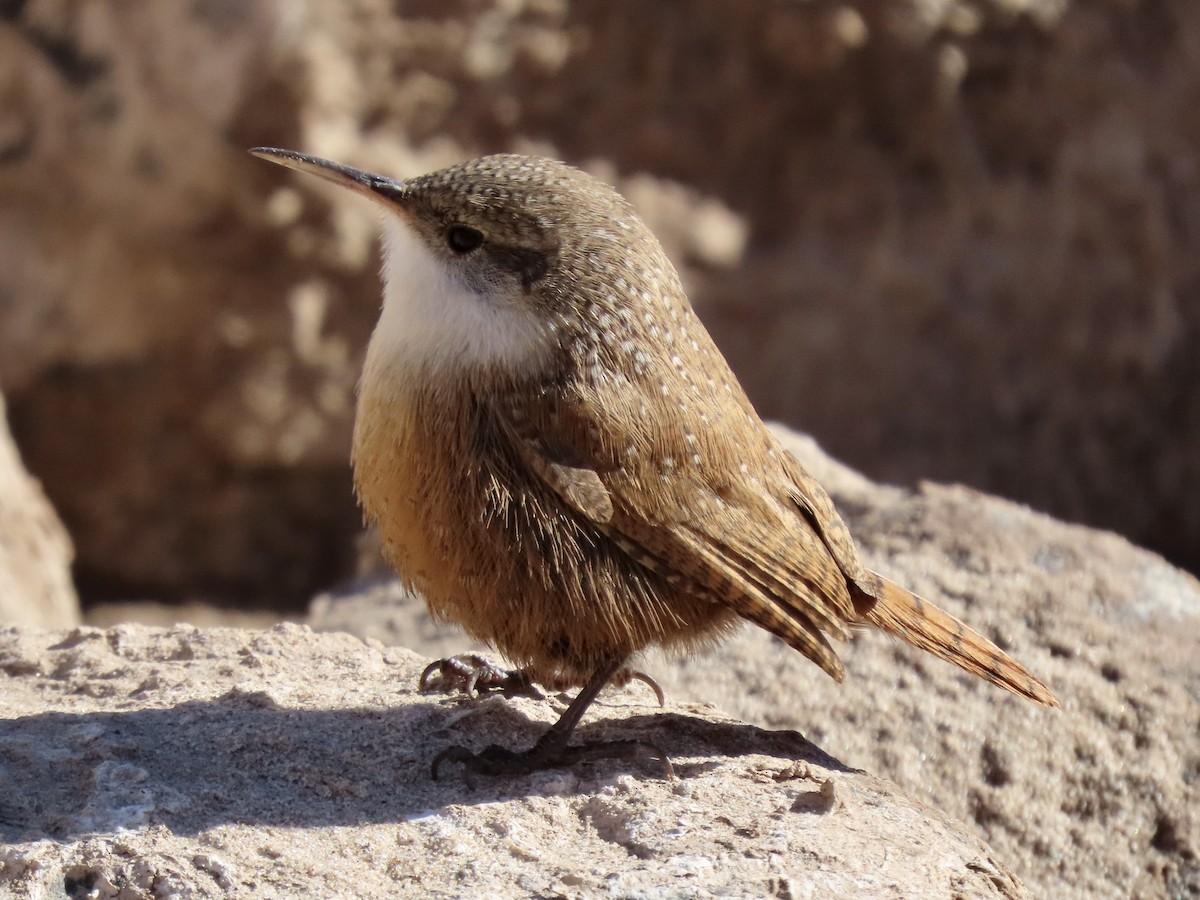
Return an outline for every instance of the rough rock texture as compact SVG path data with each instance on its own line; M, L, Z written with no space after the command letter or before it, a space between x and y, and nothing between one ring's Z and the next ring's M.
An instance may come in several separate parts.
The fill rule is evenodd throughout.
M924 484L915 492L875 485L824 455L812 440L779 429L784 442L831 491L858 538L870 564L967 621L1023 661L1055 690L1063 705L1061 712L1037 708L878 633L860 634L844 651L848 679L839 686L785 645L752 626L708 654L682 660L651 658L645 666L676 701L706 701L742 719L767 728L795 728L845 763L893 779L909 793L972 825L1039 897L1180 898L1200 893L1200 582L1121 538L1052 520L1015 504L964 488ZM437 656L470 646L448 627L430 623L420 602L384 585L345 599L321 598L314 607L313 625L350 630Z
M648 707L645 690L604 694L580 731L583 738L634 737L655 743L670 755L678 778L669 782L655 760L605 761L503 781L482 779L471 788L453 771L436 784L428 776L432 756L446 744L527 743L556 715L553 701L421 697L413 688L425 660L409 652L289 625L267 631L125 628L60 631L0 629L0 757L7 789L0 800L0 892L9 897L359 897L698 896L1016 898L1026 894L980 838L871 775L845 767L793 732L765 731L726 718L703 706Z
M8 432L4 399L0 394L0 623L19 623L49 627L66 627L79 623L79 603L71 580L70 567L73 553L70 539L38 483L26 471Z
M1191 0L848 0L845 4L697 1L682 18L670 4L596 0L291 3L284 0L77 3L34 0L0 6L0 378L12 402L16 436L79 543L79 574L90 596L303 598L350 569L355 519L345 462L352 383L377 300L373 211L243 155L256 142L298 147L403 175L497 148L556 153L614 179L638 202L684 271L698 305L764 413L800 422L837 455L881 478L961 480L1072 518L1114 528L1195 567L1200 558L1200 352L1200 45L1200 6Z

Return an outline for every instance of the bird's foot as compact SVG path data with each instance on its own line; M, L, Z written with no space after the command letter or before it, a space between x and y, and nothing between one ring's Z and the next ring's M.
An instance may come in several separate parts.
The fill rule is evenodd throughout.
M518 752L496 745L490 745L477 753L460 746L451 746L441 751L435 758L432 765L432 778L437 782L442 765L449 762L463 764L464 778L469 788L474 788L472 776L478 775L499 776L521 776L545 769L567 767L577 763L597 759L634 759L646 757L661 760L667 780L674 780L674 770L665 752L653 743L634 739L597 742L564 747L553 746L553 742L541 741L529 750Z
M447 690L455 689L468 694L482 694L489 691L501 691L507 695L521 695L540 700L545 698L537 689L527 671L522 669L508 670L495 665L476 654L462 654L437 660L431 663L423 670L419 680L419 691L429 690L435 675L444 683Z
M571 746L569 740L577 724L603 687L618 673L625 673L624 682L637 675L623 668L618 658L600 666L588 680L556 722L544 733L533 747L523 752L515 752L493 744L477 754L461 746L451 746L441 751L432 762L432 777L436 782L441 766L447 762L462 763L467 785L472 787L472 776L477 774L494 775L525 775L541 769L566 766L589 759L628 757L642 751L651 751L653 756L662 760L669 778L673 778L673 769L665 753L656 745L636 739L600 742ZM476 657L467 657L463 667L477 667L484 662ZM439 662L426 669L426 675L438 668ZM457 670L451 663L451 673Z

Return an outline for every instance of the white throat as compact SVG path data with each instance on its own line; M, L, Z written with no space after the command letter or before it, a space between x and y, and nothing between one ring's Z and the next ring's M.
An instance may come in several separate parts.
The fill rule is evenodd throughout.
M499 294L480 293L461 279L446 262L435 255L418 234L393 213L384 214L382 237L384 291L381 315L370 340L365 375L410 369L459 370L495 366L524 372L546 354L550 345L548 332L532 311Z

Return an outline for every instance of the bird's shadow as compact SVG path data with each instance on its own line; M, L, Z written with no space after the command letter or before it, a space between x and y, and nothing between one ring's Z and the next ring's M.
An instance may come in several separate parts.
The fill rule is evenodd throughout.
M446 766L438 783L430 778L430 762L440 749L452 744L532 744L546 725L529 719L508 703L445 699L381 709L310 710L279 707L265 695L233 691L221 697L163 708L78 713L50 712L0 722L0 839L9 842L47 838L68 840L127 827L161 823L176 834L194 834L222 824L239 823L294 827L390 823L411 819L450 804L472 804L543 792L585 792L623 772L646 778L663 778L662 762L635 758L597 760L572 767L580 778L548 781L538 777L475 778L470 785L453 766ZM652 744L676 759L676 776L686 779L719 765L721 758L757 753L853 773L797 733L667 712L593 721L578 730L575 741L631 739Z

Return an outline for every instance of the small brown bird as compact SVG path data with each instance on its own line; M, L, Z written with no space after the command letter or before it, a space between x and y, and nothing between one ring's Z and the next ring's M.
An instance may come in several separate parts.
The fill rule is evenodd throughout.
M457 622L522 668L511 675L465 657L442 667L474 686L583 686L569 708L532 749L517 753L493 746L478 754L452 747L437 758L461 761L473 772L514 773L629 748L633 741L570 748L570 733L601 688L615 677L628 679L630 657L651 645L688 648L716 640L745 618L769 630L841 682L844 669L829 640L846 641L853 626L873 625L1017 694L1053 707L1058 701L1032 673L960 621L865 567L829 496L767 430L693 309L663 249L626 200L608 185L560 162L517 155L488 156L414 179L395 180L286 150L259 148L253 154L348 187L383 206L384 298L360 382L353 446L356 489L367 518L378 525L386 554L403 580L424 595L433 614Z

